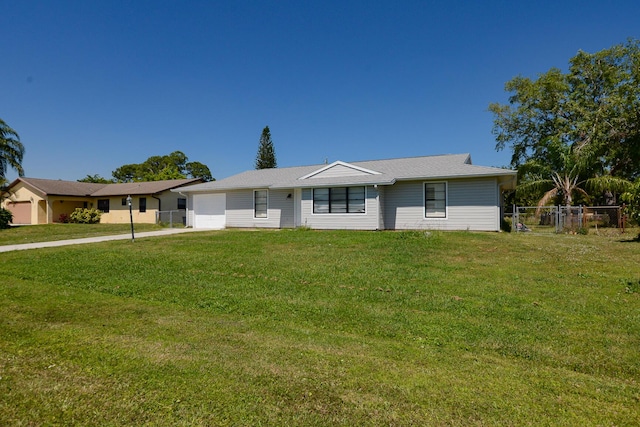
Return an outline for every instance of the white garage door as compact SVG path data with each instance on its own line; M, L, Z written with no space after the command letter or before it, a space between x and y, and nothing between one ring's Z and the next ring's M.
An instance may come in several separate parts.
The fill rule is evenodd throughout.
M223 194L209 194L195 195L193 196L194 224L194 228L217 229L225 228L226 222L225 209L226 211L226 194L222 193Z

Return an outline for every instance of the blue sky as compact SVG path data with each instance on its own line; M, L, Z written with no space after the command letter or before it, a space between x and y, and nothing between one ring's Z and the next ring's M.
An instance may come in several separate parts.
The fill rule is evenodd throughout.
M262 129L269 125L280 167L347 161L468 152L477 165L502 166L509 164L509 152L496 152L488 103L507 101L504 83L519 74L533 77L555 66L565 70L569 59L580 49L591 53L640 36L640 2L634 1L296 1L85 1L0 1L4 21L0 27L0 49L2 53L0 117L17 130L26 149L23 167L29 177L75 180L95 173L108 178L117 167L180 149L192 160L207 164L217 180L253 168ZM18 177L11 170L7 179Z

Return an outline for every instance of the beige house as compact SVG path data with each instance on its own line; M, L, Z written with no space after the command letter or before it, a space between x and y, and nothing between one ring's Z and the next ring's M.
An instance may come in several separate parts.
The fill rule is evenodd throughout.
M182 196L178 191L172 191L186 185L202 182L199 178L127 183L103 184L21 177L10 183L1 206L13 213L13 225L24 224L46 224L62 222L77 208L94 208L102 210L101 223L126 223L130 221L127 197L131 195L133 220L136 223L155 223L159 211L186 211L186 196Z

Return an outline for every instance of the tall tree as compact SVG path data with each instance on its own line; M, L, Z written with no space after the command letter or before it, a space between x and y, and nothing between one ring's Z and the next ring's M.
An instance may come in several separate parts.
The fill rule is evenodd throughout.
M188 162L187 156L180 151L175 151L170 154L163 156L151 156L145 162L138 164L127 164L120 167L111 173L117 182L126 182L155 181L173 179L180 179L189 177L202 179L204 181L209 181L214 180L208 167L200 162Z
M5 179L9 167L18 172L19 176L24 176L24 170L22 166L22 162L25 150L23 145L20 141L20 138L16 131L7 125L7 123L0 119L0 178Z
M277 164L274 146L272 141L269 127L266 125L262 132L260 139L259 146L256 158L255 169L277 168Z
M200 178L206 182L211 181L215 181L215 178L213 178L209 169L206 165L199 162L187 162L185 165L185 170L188 176L195 178Z
M508 147L512 150L511 166L519 169L519 178L523 186L536 187L530 182L554 183L553 187L566 196L568 188L560 191L560 187L574 187L581 182L591 181L593 190L605 194L618 191L640 174L640 43L636 40L630 40L625 44L617 45L594 54L579 51L570 61L569 71L565 74L555 67L533 79L518 76L506 83L505 88L510 94L508 105L490 104L489 109L494 115L494 132L497 151Z

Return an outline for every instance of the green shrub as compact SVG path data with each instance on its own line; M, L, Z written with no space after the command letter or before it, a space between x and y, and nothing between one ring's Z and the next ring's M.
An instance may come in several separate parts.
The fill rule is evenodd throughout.
M626 204L625 209L623 213L625 214L632 224L640 225L640 178L635 181L635 182L631 189L621 195L621 200Z
M11 212L10 211L3 208L0 208L0 229L4 229L9 228L9 223L13 221L13 216Z
M77 208L69 215L69 222L74 223L90 224L94 224L99 223L102 212L96 209L87 209Z
M501 231L506 232L511 232L512 230L512 218L507 216L505 216L502 218L501 225Z

